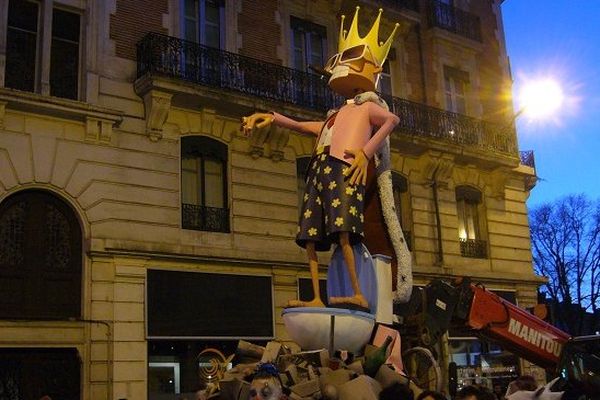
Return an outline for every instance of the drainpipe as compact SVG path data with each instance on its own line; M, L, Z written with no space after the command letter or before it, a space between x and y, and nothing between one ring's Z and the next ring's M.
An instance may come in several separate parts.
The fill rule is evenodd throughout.
M438 189L437 176L439 165L437 165L432 175L432 182L431 184L436 217L437 239L438 257L438 261L439 265L443 265L443 256L442 233L440 215L438 200Z

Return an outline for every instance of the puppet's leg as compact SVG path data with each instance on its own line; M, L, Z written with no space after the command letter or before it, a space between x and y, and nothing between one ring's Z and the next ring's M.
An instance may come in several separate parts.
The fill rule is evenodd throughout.
M356 265L352 246L350 243L348 232L340 232L339 238L346 266L354 293L354 297L330 297L330 304L351 304L366 308L369 307L368 303L363 295L362 295L356 272Z
M325 307L320 296L320 292L318 270L318 261L317 254L315 248L315 242L310 241L306 243L306 249L309 261L309 265L311 276L314 297L312 301L290 300L288 303L288 307Z

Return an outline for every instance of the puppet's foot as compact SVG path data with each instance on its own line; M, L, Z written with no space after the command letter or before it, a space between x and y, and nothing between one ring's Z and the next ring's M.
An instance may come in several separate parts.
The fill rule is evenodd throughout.
M367 301L361 293L360 295L356 295L352 297L331 297L328 302L332 305L345 305L356 306L357 308L370 309Z
M319 299L314 299L311 301L292 300L288 301L287 308L304 307L315 307L324 308L326 307L323 302Z

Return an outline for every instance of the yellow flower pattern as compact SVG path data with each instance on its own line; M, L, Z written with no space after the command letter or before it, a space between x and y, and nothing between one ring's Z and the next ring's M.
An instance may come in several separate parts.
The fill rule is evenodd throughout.
M310 177L306 179L308 185L306 194L304 193L301 220L298 229L299 238L307 240L318 240L331 232L342 231L347 231L362 235L362 223L364 223L364 216L362 212L364 197L364 188L359 185L350 185L348 181L340 172L344 174L348 172L349 168L337 163L329 163L327 154L319 154L311 166ZM327 228L322 232L319 227L323 222Z

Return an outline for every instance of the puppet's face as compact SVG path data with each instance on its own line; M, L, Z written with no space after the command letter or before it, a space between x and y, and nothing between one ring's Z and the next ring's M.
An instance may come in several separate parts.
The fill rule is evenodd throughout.
M375 91L377 80L382 69L378 64L370 49L369 45L361 44L346 49L330 58L325 67L326 71L332 74L329 80L329 85L333 91L349 98L366 91Z
M250 396L249 400L279 400L282 395L282 389L280 384L277 378L273 377L267 377L265 378L258 378L254 379L251 383L250 390Z

